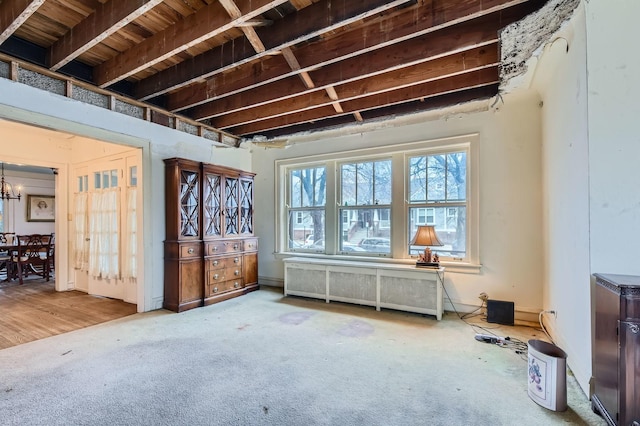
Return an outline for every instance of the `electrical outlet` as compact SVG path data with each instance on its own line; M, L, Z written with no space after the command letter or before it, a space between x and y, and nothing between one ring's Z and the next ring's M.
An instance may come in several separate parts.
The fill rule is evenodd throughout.
M488 296L487 293L483 292L481 293L480 293L478 297L480 297L478 298L484 302L486 302L488 300Z

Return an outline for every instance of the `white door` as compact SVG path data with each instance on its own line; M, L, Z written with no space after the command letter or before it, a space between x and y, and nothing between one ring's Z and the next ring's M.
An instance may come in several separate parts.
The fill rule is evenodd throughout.
M126 187L124 174L125 168L125 160L121 158L92 164L89 168L89 195L88 202L89 246L90 256L88 276L88 293L123 300L125 295L125 289L124 282L120 279L122 263L120 259L122 252L124 220L126 220L123 199Z
M132 155L112 157L111 159L92 162L88 165L77 167L75 171L76 185L74 197L74 213L73 217L75 234L74 253L75 288L93 294L123 300L130 303L136 303L139 296L140 270L137 247L141 246L141 234L136 230L141 229L141 203L142 194L138 191L140 156L138 152Z

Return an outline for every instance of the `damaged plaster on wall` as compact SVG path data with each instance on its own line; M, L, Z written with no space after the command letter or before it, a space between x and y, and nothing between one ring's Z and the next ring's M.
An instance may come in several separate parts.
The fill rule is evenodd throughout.
M551 41L552 36L570 19L582 0L550 0L547 4L535 12L522 19L504 28L500 33L501 53L500 88L501 93L508 92L508 84L517 78L522 76L527 72L528 62L531 58L539 56L546 44Z

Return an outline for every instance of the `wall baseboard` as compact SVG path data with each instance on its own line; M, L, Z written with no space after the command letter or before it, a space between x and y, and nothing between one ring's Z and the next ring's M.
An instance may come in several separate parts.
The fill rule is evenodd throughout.
M258 280L259 285L262 285L274 287L279 287L284 288L284 279L278 278L260 276L259 275Z

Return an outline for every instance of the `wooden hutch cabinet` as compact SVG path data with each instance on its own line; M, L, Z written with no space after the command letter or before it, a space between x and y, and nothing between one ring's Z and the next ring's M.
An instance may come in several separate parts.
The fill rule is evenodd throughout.
M205 290L204 301L205 305L230 298L257 289L257 240L253 232L253 188L254 174L226 167L203 164L203 197L204 201L203 212L204 228Z
M235 297L257 289L257 257L258 241L253 232L253 184L254 174L231 168L176 158L165 159L166 217L165 263L164 308L178 312Z
M612 274L594 274L595 280L594 306L593 359L594 392L591 397L593 411L603 416L609 425L640 426L640 276L635 276Z

